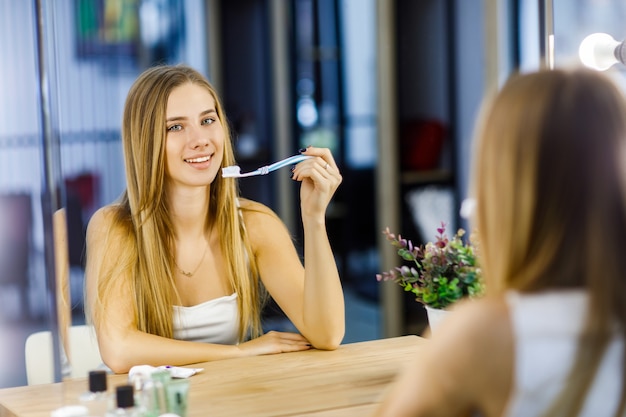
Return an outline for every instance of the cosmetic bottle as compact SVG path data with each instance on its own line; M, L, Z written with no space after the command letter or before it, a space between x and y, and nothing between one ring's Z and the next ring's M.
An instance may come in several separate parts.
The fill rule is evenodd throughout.
M141 413L135 405L134 393L134 389L132 385L121 385L116 388L116 402L117 408L107 412L106 417L140 417Z
M147 417L156 417L167 412L167 394L165 388L167 384L171 381L171 374L167 371L154 371L145 382L142 389L142 398L140 403L144 412Z
M176 379L168 382L165 386L165 391L167 403L167 411L181 417L187 417L187 401L190 382L188 379Z
M95 370L88 373L88 391L82 394L79 398L80 404L88 408L90 416L99 417L104 417L110 408L110 398L107 392L107 375L105 370Z

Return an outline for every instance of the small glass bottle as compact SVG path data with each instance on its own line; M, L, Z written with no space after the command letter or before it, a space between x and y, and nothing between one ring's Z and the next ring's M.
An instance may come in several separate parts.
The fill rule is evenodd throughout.
M145 381L142 388L142 394L140 402L145 415L149 417L157 417L167 412L167 397L165 387L171 379L171 374L167 371L155 371L150 376L150 378Z
M104 417L109 409L110 408L109 399L107 392L107 372L102 370L89 371L88 378L89 391L82 394L79 398L81 404L88 408L90 416L99 417Z
M116 388L116 400L117 408L110 411L105 415L108 417L140 417L141 415L140 411L135 407L134 388L132 385L121 385Z

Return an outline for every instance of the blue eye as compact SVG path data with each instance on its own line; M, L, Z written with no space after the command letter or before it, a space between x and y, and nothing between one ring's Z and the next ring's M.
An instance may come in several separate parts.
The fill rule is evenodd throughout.
M215 119L211 118L207 118L202 121L202 125L209 125L215 122Z
M170 132L178 131L182 130L182 126L180 124L176 124L167 128L167 131Z

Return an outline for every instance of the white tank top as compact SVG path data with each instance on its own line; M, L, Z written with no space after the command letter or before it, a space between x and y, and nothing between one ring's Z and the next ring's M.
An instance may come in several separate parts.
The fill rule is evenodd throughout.
M210 343L234 345L238 343L239 323L239 316L237 306L237 294L233 293L232 295L220 297L194 306L174 306L173 326L175 339Z
M511 315L515 352L514 377L511 395L504 417L512 417L540 416L551 405L561 391L567 379L577 351L578 337L584 324L587 305L587 297L584 291L574 290L535 294L522 294L515 292L507 292L507 302ZM622 380L623 338L615 337L610 343L590 389L579 417L612 416L617 409Z

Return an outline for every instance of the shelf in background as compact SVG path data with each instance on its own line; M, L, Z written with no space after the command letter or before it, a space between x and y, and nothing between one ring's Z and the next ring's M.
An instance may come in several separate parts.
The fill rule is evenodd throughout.
M439 170L413 171L403 171L400 175L401 183L404 185L421 185L433 183L443 183L452 181L453 177L452 172L448 170L441 169Z

